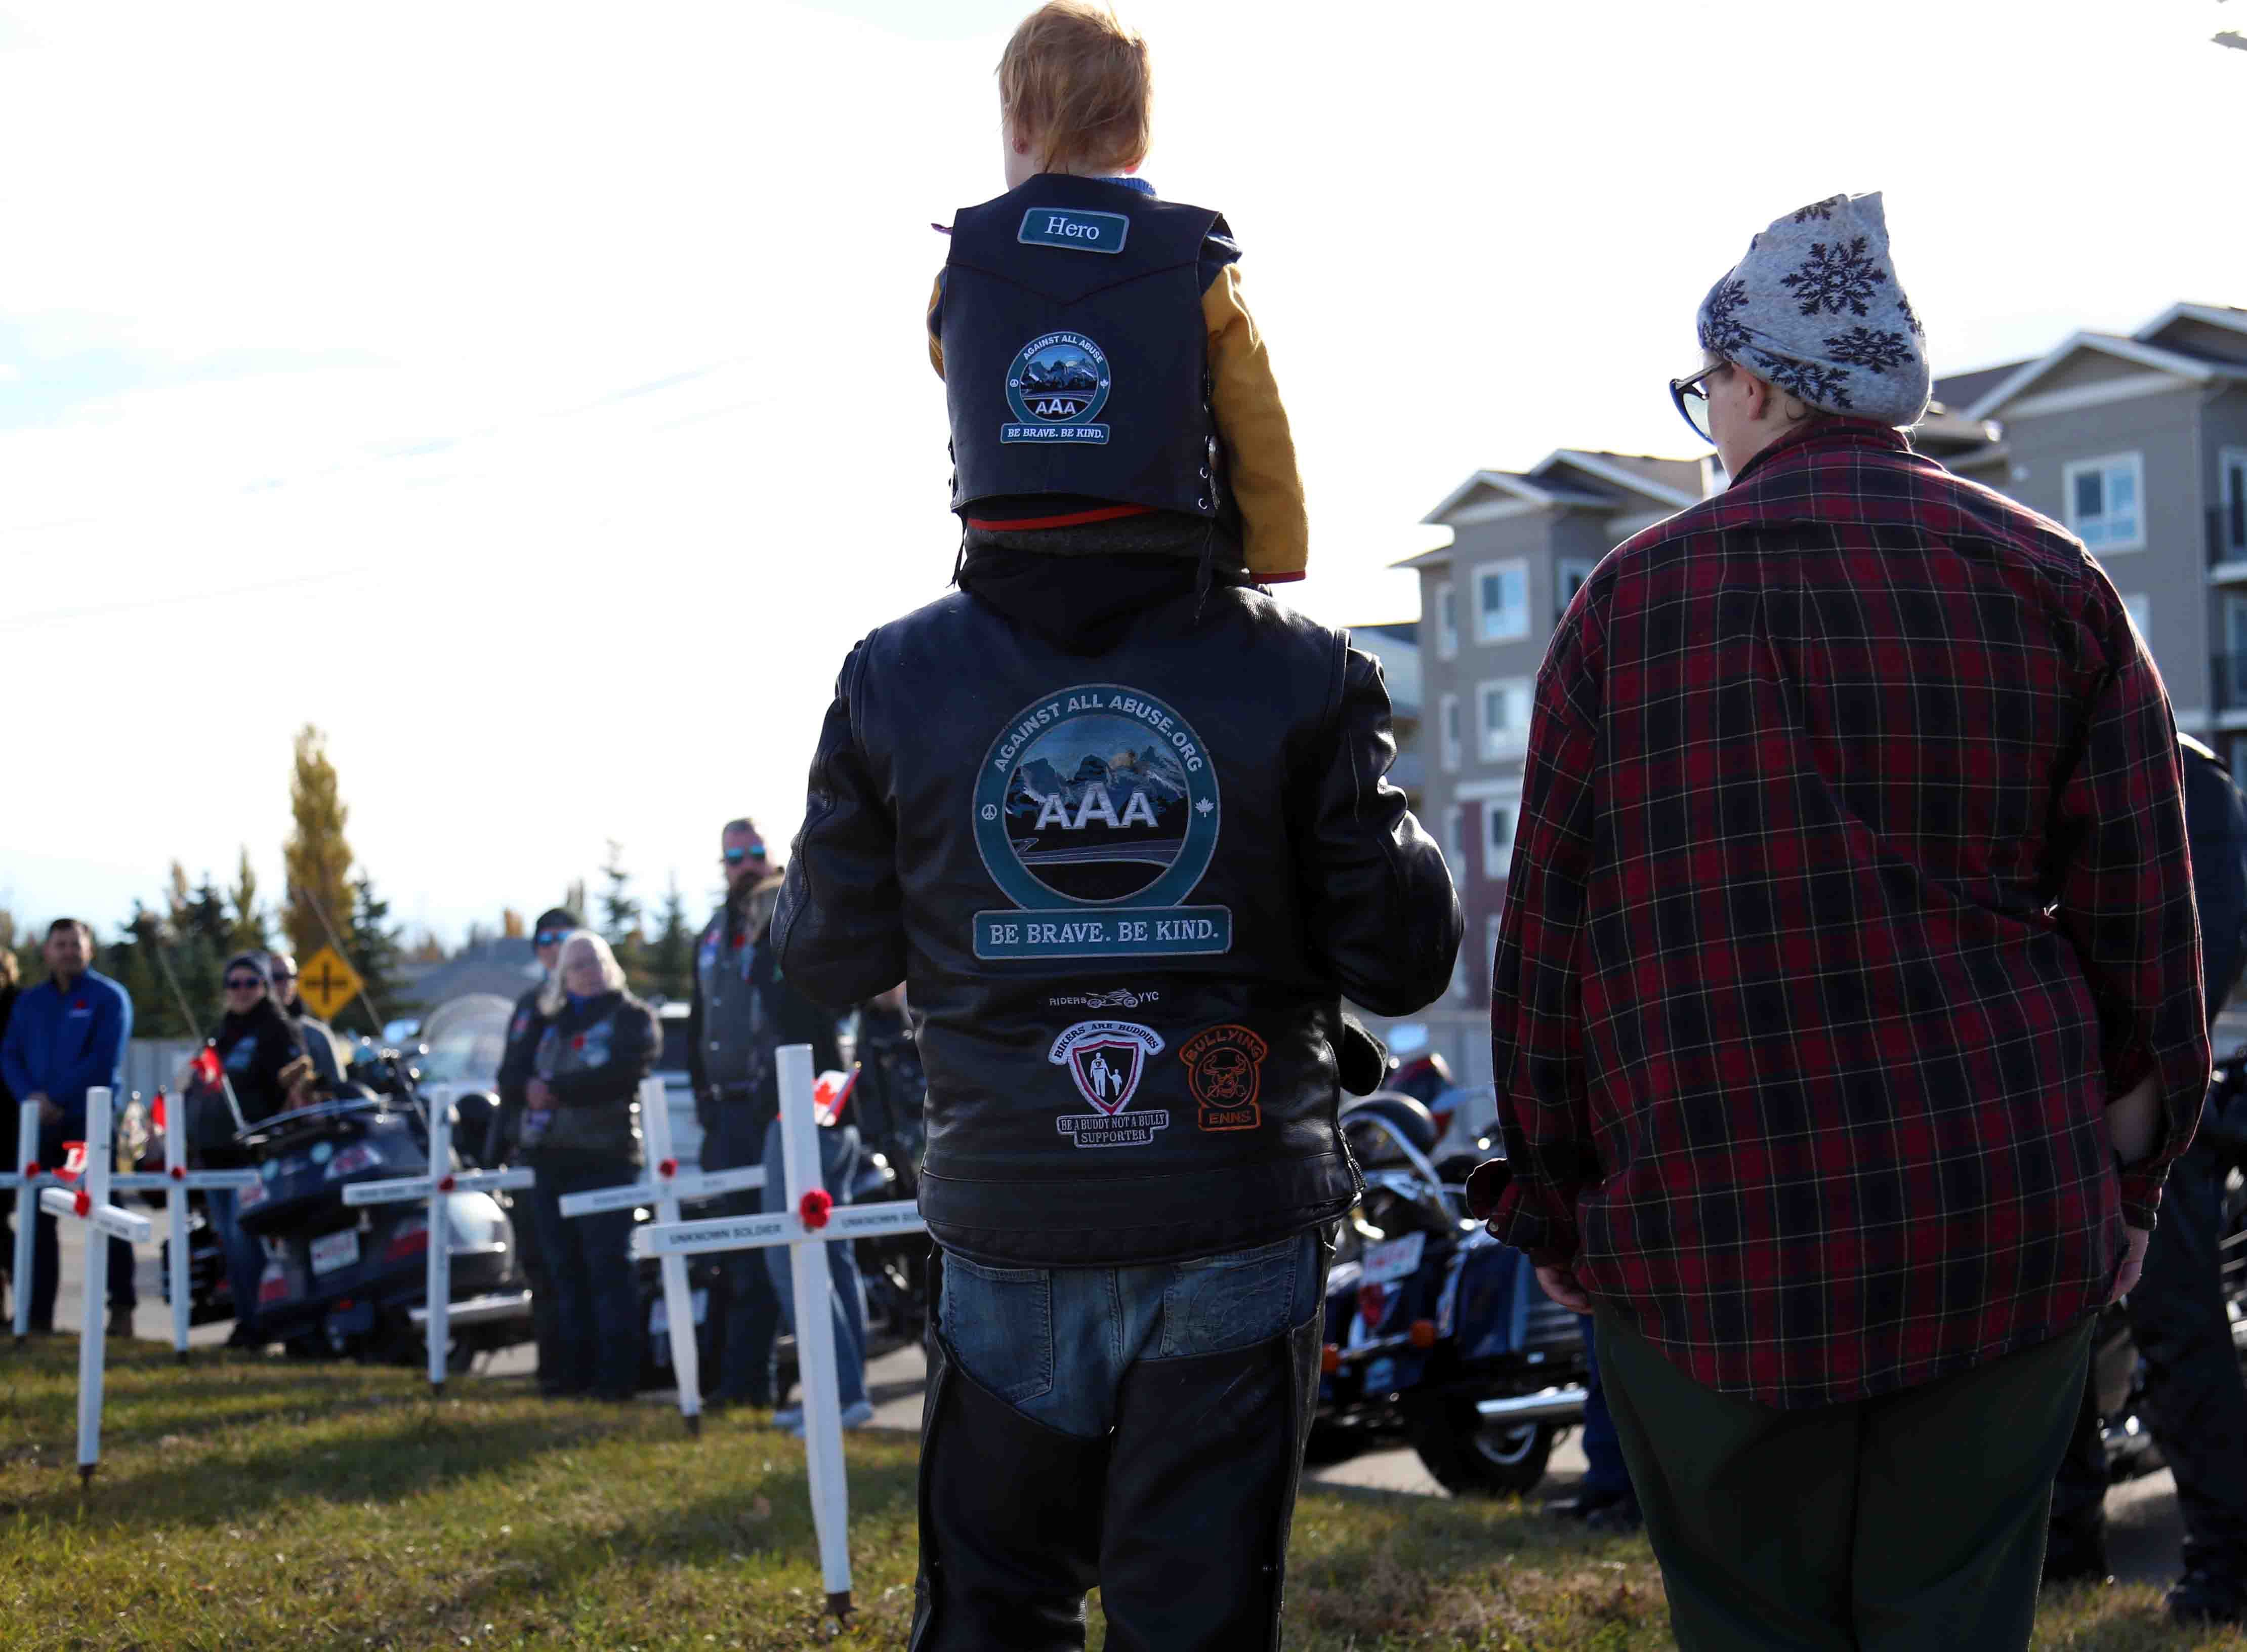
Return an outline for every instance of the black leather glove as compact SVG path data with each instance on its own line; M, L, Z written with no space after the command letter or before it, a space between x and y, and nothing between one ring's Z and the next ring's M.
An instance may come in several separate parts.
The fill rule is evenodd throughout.
M1381 1089L1387 1076L1389 1057L1386 1047L1351 1014L1342 1014L1342 1035L1336 1055L1341 1086L1349 1094L1363 1096Z

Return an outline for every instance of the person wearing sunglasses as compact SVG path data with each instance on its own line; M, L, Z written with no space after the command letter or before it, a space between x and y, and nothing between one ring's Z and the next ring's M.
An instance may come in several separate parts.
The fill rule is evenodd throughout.
M583 923L570 909L555 907L539 914L531 937L541 980L517 998L509 1022L496 1082L500 1104L494 1114L483 1155L484 1163L496 1166L516 1162L522 1153L522 1124L536 1055L547 1023L540 1002L555 980L563 941ZM532 1327L537 1361L536 1378L542 1396L557 1398L563 1389L555 1296L550 1272L529 1198L518 1195L502 1195L513 1214L520 1258L532 1295Z
M245 952L229 959L221 979L225 1011L208 1038L246 1124L256 1124L285 1109L289 1102L283 1071L305 1055L303 1040L274 997L265 953ZM235 1195L228 1190L208 1191L206 1207L221 1241L236 1308L236 1322L227 1346L240 1348L261 1348L267 1340L257 1319L258 1290L265 1265L262 1245L236 1219ZM200 1152L200 1168L241 1168L251 1163L247 1152L229 1144Z
M284 952L268 953L268 969L273 997L277 1007L296 1028L311 1062L317 1080L331 1091L342 1084L346 1060L331 1025L312 1014L301 997L297 985L298 973L294 956Z
M1479 1168L1467 1193L1492 1236L1527 1253L1548 1296L1595 1319L1602 1383L1683 1646L2027 1647L2054 1477L2078 1415L2095 1315L2136 1281L2169 1165L2191 1138L2210 1071L2194 891L2175 725L2162 681L2111 582L2074 536L1910 448L1930 386L1924 331L1900 280L1878 195L1816 201L1766 227L1699 305L1700 367L1671 393L1730 474L1729 488L1631 538L1603 560L1557 628L1536 685L1514 857L1492 973L1492 1054L1507 1171Z

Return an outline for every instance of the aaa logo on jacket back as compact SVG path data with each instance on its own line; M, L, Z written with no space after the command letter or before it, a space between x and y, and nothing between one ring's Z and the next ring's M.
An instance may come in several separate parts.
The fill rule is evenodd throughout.
M986 959L1153 956L1225 952L1230 946L1232 919L1227 908L1183 905L1206 872L1219 840L1220 809L1213 761L1192 727L1167 703L1127 686L1100 684L1073 686L1023 707L994 741L980 773L973 802L975 836L986 869L1018 910L978 912L974 920L974 953Z

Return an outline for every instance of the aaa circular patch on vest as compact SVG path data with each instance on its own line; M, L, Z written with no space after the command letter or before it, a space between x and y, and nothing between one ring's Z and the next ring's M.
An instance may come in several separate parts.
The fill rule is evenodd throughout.
M980 769L973 797L974 834L987 871L1020 911L978 913L974 940L978 957L1117 957L1226 952L1230 946L1231 914L1222 907L1190 908L1182 905L1208 870L1217 846L1221 816L1213 761L1196 732L1175 709L1151 694L1117 684L1076 686L1022 708L994 742Z
M1110 397L1112 381L1108 358L1096 343L1081 333L1062 330L1034 338L1020 351L1007 370L1007 397L1015 420L1001 425L1001 442L1107 442L1109 427L1095 422Z

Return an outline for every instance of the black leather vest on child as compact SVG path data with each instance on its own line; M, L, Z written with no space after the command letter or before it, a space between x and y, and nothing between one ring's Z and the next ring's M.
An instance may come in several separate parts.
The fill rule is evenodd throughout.
M1048 494L1088 497L1212 518L1219 502L1199 265L1205 242L1220 219L1213 210L1162 201L1110 181L1042 174L1015 190L954 217L939 323L955 469L953 509L965 513L979 500Z

